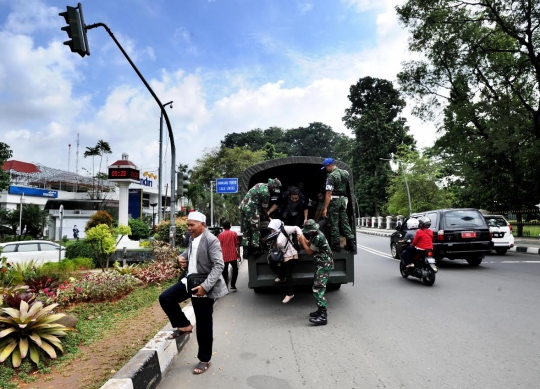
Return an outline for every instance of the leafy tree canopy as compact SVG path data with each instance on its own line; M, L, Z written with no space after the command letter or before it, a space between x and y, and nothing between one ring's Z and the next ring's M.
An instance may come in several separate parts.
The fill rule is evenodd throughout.
M353 150L352 167L355 179L355 190L361 214L379 215L381 207L386 204L387 198L386 190L389 184L390 169L380 158L388 159L397 152L400 145L406 145L410 150L414 148L415 140L408 132L405 119L400 116L402 111L405 106L405 102L390 81L371 77L364 77L350 87L350 93L348 97L352 105L346 109L343 119L345 124L355 135Z
M423 55L426 60L407 62L398 77L404 92L417 99L416 114L425 119L433 119L437 121L441 135L432 151L445 162L444 173L453 179L455 190L464 205L480 207L492 210L531 207L538 200L530 194L540 192L540 182L537 175L540 168L540 14L537 1L486 0L478 2L447 0L426 1L410 0L397 9L401 21L411 32L409 49Z

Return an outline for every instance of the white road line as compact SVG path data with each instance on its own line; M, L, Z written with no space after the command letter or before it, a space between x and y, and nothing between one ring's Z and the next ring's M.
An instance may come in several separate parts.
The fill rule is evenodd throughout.
M364 246L357 244L357 247L360 249L371 253L382 257L394 260L394 261L399 262L400 260L394 258L390 255L386 253L376 250L366 246ZM481 263L486 264L508 264L525 263L529 263L540 264L540 261L484 261Z
M371 253L382 257L391 259L395 260L394 258L386 253L376 250L366 246L358 245L357 243L357 247L363 250ZM396 261L400 261L398 260L396 260Z

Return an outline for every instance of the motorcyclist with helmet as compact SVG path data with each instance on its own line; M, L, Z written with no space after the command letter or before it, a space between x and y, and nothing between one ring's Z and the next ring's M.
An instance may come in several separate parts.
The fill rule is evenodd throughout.
M416 253L419 252L433 249L433 233L430 229L431 224L431 220L427 217L423 216L418 219L412 219L412 218L407 221L407 226L409 229L409 222L411 222L411 226L415 226L415 222L412 220L417 220L418 231L417 231L411 244L411 245L404 250L401 255L404 265L408 268L415 267L411 260Z

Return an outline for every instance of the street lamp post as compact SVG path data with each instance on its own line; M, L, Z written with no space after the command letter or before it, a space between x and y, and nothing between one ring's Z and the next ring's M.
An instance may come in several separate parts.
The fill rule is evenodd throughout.
M155 208L158 203L151 203L150 205L152 208L152 231L156 230L155 229Z
M213 192L214 184L217 182L215 181L210 181L211 186L210 189L210 195L211 205L210 209L211 221L211 227L215 226L214 225L213 218L214 211L213 213Z
M60 205L59 210L59 220L60 224L59 229L59 246L60 244L59 251L59 262L61 261L62 243L63 222L64 210L64 206L62 205Z
M403 172L405 184L407 192L409 209L409 217L410 217L412 213L412 209L410 192L407 180L405 169L403 167ZM397 161L399 161L398 162L401 168L404 165L402 160L401 160L397 158L392 158ZM392 159L379 158L380 160L385 161L392 161Z
M158 180L158 224L164 216L162 200L162 163L163 157L162 159L163 139L163 111L162 109L160 119L160 126L159 149L159 157ZM163 110L169 104L172 110L173 106L172 105L173 101L171 101L163 105Z
M20 212L19 229L20 231L19 236L19 240L23 239L22 238L22 234L23 230L22 225L22 211L23 205L25 202L24 191L21 195L20 200Z

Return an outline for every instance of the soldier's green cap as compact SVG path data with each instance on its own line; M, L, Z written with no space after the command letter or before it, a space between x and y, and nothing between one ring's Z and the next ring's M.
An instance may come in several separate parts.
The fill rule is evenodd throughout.
M311 231L315 231L319 230L319 224L318 224L312 219L308 219L303 225L302 233L307 233Z
M280 189L282 185L279 179L275 178L276 179L269 178L268 181L269 188L275 193L280 193Z

